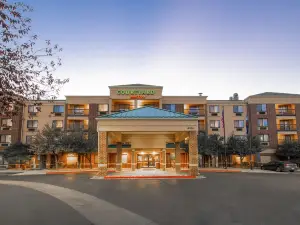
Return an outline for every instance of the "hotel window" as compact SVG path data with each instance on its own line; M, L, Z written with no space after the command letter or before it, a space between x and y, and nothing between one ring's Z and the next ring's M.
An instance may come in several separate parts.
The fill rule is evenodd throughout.
M165 104L164 107L164 109L174 112L176 112L176 105L174 104Z
M1 135L0 138L0 142L3 143L11 143L11 135Z
M33 140L34 136L35 135L27 135L26 138L26 144L31 144Z
M11 127L12 125L12 119L2 119L1 124L2 127Z
M243 128L244 126L244 120L234 120L234 127L237 128Z
M52 123L52 127L55 128L62 128L63 126L63 120L53 120Z
M36 120L28 120L27 123L27 128L37 128L38 126L38 121Z
M210 128L220 128L220 120L210 120Z
M263 118L259 119L258 120L258 127L268 127L268 120L266 119L261 119Z
M261 143L262 142L268 142L269 140L269 135L265 134L260 134L262 135L258 135L258 137Z
M266 104L258 104L257 107L257 112L266 112L267 111L267 107Z
M209 108L209 112L212 113L218 113L219 111L219 106L217 105L210 105Z
M28 112L30 113L34 113L38 112L38 107L34 105L29 105L28 108Z
M233 106L233 112L236 113L243 113L243 106L242 106L237 105Z
M63 113L64 111L64 106L62 105L54 105L53 108L53 112L56 113Z
M99 104L98 107L98 111L101 112L108 112L108 104Z

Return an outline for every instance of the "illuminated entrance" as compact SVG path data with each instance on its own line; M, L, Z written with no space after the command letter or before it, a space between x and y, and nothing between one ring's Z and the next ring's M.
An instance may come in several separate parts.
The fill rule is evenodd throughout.
M159 154L137 154L137 167L138 169L143 168L159 168L160 160Z

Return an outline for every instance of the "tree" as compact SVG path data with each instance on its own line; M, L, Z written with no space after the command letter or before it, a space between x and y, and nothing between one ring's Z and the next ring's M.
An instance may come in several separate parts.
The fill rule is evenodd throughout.
M217 160L218 160L218 156L222 151L224 147L223 142L223 137L217 134L208 135L204 134L200 135L198 135L198 153L202 155L206 155L214 158ZM216 162L216 166L218 167L218 165Z
M229 150L232 151L233 154L237 154L240 158L241 166L243 163L244 158L248 155L251 155L261 151L262 150L261 147L260 142L258 137L251 137L250 135L241 137L232 135L228 138L227 143Z
M279 146L276 152L276 154L277 156L287 158L289 161L291 158L295 158L300 157L300 147L298 142L296 141L291 141L285 140L282 145Z
M29 145L21 143L22 142L18 142L4 149L3 154L4 160L5 158L8 162L12 162L17 163L17 162L21 163L21 161L29 161L33 155L33 154L30 150L30 149Z
M65 134L62 140L63 145L62 143L64 149L69 149L67 150L78 154L79 158L79 163L81 162L80 158L82 157L87 159L89 161L90 167L91 169L92 167L92 163L91 156L92 158L92 153L97 151L98 137L98 133L94 131L89 131L87 136L85 132L79 131L81 132L73 132L65 133Z
M41 130L43 131L39 131L33 140L30 149L37 155L46 155L50 154L54 155L55 159L55 168L58 168L58 154L66 151L69 150L63 146L62 140L64 136L64 131L61 130L56 128L53 128L48 125L47 125Z
M19 113L11 110L11 105L23 106L27 100L37 101L41 98L51 100L55 99L59 92L61 86L68 82L68 79L59 79L55 78L53 73L57 67L61 65L61 60L57 54L62 50L57 44L52 44L50 40L46 40L44 45L38 41L38 36L32 33L31 20L26 15L33 11L31 7L23 3L8 3L7 0L0 0L0 88L0 110L9 114Z

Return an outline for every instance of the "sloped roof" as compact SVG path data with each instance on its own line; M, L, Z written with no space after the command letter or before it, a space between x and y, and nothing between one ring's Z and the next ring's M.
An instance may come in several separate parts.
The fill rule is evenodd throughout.
M160 119L175 119L196 118L197 120L197 116L189 115L181 113L174 112L163 109L160 109L152 107L146 106L148 107L144 107L131 110L127 111L110 114L99 117L97 118L111 118L122 119L126 118L131 119L151 119L155 118Z
M109 86L110 87L149 87L156 88L154 87L158 88L162 88L162 86L151 85L145 84L127 84L123 85L119 85Z
M255 95L248 96L250 97L254 97L255 96L259 97L270 96L279 96L290 97L295 96L299 97L300 95L300 94L287 93L273 92L262 92L264 93L260 93Z

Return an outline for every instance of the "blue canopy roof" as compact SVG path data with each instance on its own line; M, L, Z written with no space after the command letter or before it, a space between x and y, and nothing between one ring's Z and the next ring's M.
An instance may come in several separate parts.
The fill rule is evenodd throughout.
M161 118L159 119L168 118L182 118L180 119L189 118L198 118L197 116L174 112L163 109L162 109L147 106L145 107L139 108L127 111L120 112L112 114L105 115L100 117L101 118L139 118L141 119L146 118L144 119L151 118Z

